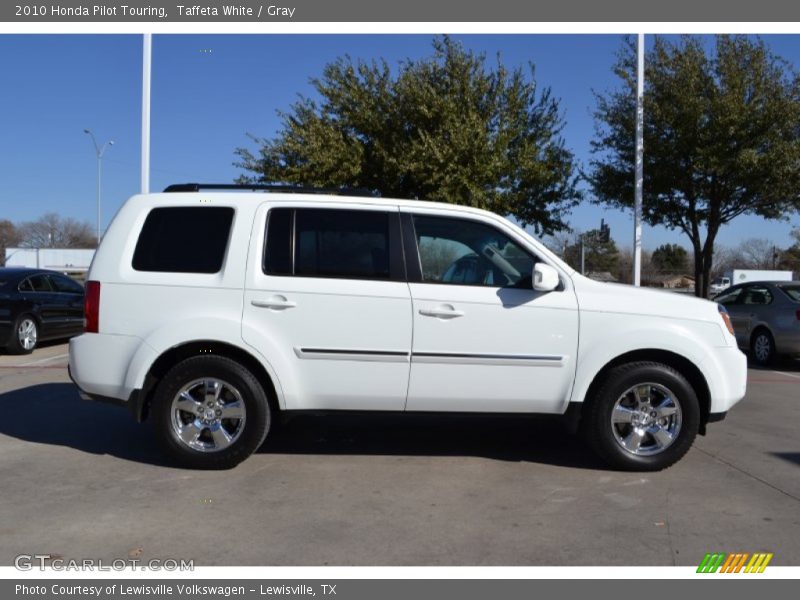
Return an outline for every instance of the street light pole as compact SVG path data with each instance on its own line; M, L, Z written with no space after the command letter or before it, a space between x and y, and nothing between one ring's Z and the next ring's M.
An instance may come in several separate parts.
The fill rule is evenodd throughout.
M106 149L114 144L114 140L109 140L101 146L99 145L92 131L88 129L84 129L84 133L88 134L91 138L95 148L97 161L97 219L96 226L97 244L99 245L101 237L101 188L102 166L102 158Z
M637 77L636 110L635 158L634 219L633 270L633 286L640 286L641 280L641 253L642 219L643 173L644 147L643 139L644 117L644 69L645 53L644 34L639 33L638 37L637 52Z

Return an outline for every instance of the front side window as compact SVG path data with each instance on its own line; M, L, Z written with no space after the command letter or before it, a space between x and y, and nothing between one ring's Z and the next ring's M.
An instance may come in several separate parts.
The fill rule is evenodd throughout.
M496 287L530 287L535 259L525 250L500 231L488 225L470 220L415 215L414 222L423 282Z
M268 275L293 275L297 276L385 280L392 278L390 263L391 230L390 213L378 211L331 209L301 209L278 208L269 212L264 271Z
M719 303L726 306L730 306L738 303L742 294L743 288L735 288L724 292L715 297L714 300Z
M186 273L216 273L221 270L230 234L235 209L228 207L204 206L191 206L189 207L164 207L151 210L145 221L134 252L132 265L135 270L140 271Z

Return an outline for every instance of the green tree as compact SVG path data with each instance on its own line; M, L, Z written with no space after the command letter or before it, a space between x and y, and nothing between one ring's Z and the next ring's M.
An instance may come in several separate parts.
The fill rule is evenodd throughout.
M688 253L683 247L677 244L664 244L655 249L652 254L652 262L655 269L662 272L681 274L686 270L688 263Z
M582 234L575 234L571 243L566 244L563 254L564 260L575 269L581 271L581 238L583 236L585 273L608 272L615 274L618 269L620 257L619 251L613 239L603 241L600 230L596 229Z
M6 248L16 246L20 241L20 236L18 230L12 222L6 219L0 219L0 266L5 265L5 260Z
M778 267L780 269L794 271L795 277L796 279L800 273L800 228L792 230L791 234L795 241L795 243L784 250L780 253Z
M717 36L713 52L707 52L701 38L685 36L675 43L659 37L646 57L647 73L644 100L644 220L651 225L663 225L686 233L694 254L695 294L706 297L716 238L721 227L742 214L753 214L769 219L783 219L800 207L800 88L796 74L783 60L773 54L762 41L740 36ZM593 144L594 159L591 164L591 183L599 201L620 208L633 206L636 94L636 57L632 40L628 39L614 68L622 83L619 90L597 95L597 134Z
M520 69L507 70L499 59L492 69L487 68L485 57L466 50L447 36L433 40L433 56L402 62L394 70L384 61L362 62L343 57L325 67L321 77L311 80L320 99L300 98L283 117L282 130L272 139L252 137L259 147L255 152L245 148L236 149L237 165L249 173L238 179L243 183L261 182L363 188L387 197L418 198L484 208L512 216L523 225L532 225L538 233L566 229L565 216L580 198L574 157L562 139L563 116L549 88L538 89L532 65L528 75Z

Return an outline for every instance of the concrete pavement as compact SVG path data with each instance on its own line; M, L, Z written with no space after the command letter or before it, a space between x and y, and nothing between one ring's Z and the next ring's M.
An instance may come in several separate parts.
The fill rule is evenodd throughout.
M138 426L124 409L80 400L66 373L66 345L51 345L23 358L0 355L0 564L11 564L17 554L53 553L66 558L185 558L204 565L697 565L707 551L771 551L774 565L800 565L800 368L795 362L770 370L751 370L748 397L721 423L714 424L682 461L662 473L635 474L606 471L582 445L552 420L407 416L297 417L272 436L258 453L230 472L197 472L171 468L161 461L149 424Z

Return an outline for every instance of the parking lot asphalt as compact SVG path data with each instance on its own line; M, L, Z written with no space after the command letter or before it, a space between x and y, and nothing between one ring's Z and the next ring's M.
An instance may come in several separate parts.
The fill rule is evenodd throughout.
M270 437L259 452L231 471L201 472L172 468L162 461L149 424L137 425L124 409L81 400L66 374L67 346L46 346L27 357L0 355L0 564L10 565L18 554L48 554L69 559L193 559L196 565L697 565L706 552L774 552L773 565L800 565L800 363L788 362L770 369L750 370L747 396L722 423L714 424L680 463L660 473L623 473L606 470L577 439L565 433L559 423L549 419L401 415L296 417Z

